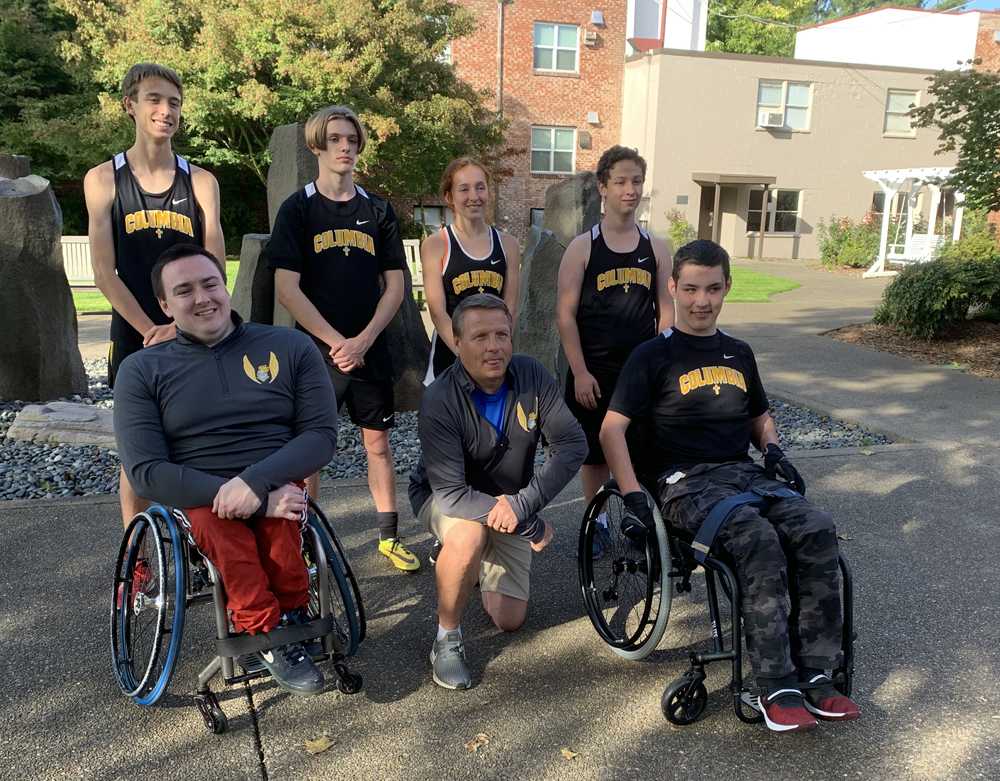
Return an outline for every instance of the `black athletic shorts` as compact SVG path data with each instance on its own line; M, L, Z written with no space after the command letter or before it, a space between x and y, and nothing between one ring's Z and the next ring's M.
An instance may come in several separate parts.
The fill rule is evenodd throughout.
M120 337L112 340L109 347L108 358L108 379L109 387L113 389L115 379L122 362L128 356L143 349L143 343L141 334L135 337L131 336Z
M572 370L568 370L566 380L564 397L567 405L582 427L587 440L589 451L583 465L603 465L607 462L598 436L617 381L618 373L610 374L592 373L597 381L601 394L597 401L597 409L587 409L578 403L575 396L575 385Z
M339 411L346 402L351 421L361 428L381 431L391 429L394 424L394 387L391 379L377 380L353 376L342 372L327 359L326 363L334 390Z

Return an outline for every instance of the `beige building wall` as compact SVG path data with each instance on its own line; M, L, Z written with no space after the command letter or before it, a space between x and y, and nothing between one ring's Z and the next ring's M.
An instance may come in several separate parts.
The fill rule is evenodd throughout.
M798 227L794 234L765 234L764 257L818 258L817 223L836 217L861 218L869 210L877 185L861 176L864 170L953 165L955 154L936 155L937 131L919 128L912 137L891 137L883 133L888 89L917 90L919 104L926 102L929 71L877 66L861 66L719 53L660 50L631 57L625 67L621 143L639 148L648 161L646 217L651 230L664 235L668 227L666 212L677 208L704 237L710 237L711 196L706 191L707 209L702 207L702 187L691 178L694 172L775 177L775 188L801 191ZM809 82L812 86L808 127L803 131L757 128L758 81L762 79ZM746 232L750 186L724 186L721 195L721 242L733 256L752 256L757 235Z

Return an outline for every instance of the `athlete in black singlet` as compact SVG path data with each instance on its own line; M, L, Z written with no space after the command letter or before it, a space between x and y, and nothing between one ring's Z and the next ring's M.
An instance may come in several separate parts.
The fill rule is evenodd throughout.
M603 220L569 244L560 264L556 318L569 367L565 391L567 404L580 421L588 440L589 453L580 474L586 500L590 500L609 475L599 438L600 427L618 376L633 348L673 322L673 305L666 286L670 271L670 252L665 241L651 236L636 223L635 213L641 201L646 164L634 149L615 145L602 155L597 170L598 185L606 207Z
M122 82L122 106L135 124L135 143L127 150L89 170L84 179L84 191L88 213L88 236L95 283L113 308L108 366L109 383L113 386L119 365L130 353L175 337L175 326L163 312L153 294L149 271L162 252L177 243L199 243L216 257L225 258L225 244L220 220L218 183L210 173L174 154L171 141L181 119L182 85L179 76L171 69L150 62L131 67ZM120 480L120 501L123 521L126 525L150 503L135 495L123 471Z
M451 161L442 177L441 194L454 215L454 223L426 238L421 245L421 257L426 300L435 329L432 337L431 354L424 382L428 385L455 360L455 342L451 327L451 316L459 302L468 296L479 293L490 293L502 298L512 313L516 313L518 292L519 249L515 238L486 223L490 194L489 175L484 166L472 158L464 157Z

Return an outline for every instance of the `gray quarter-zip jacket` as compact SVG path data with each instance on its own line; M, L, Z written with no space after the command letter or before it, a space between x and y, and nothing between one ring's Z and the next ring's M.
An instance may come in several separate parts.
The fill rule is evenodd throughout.
M432 494L443 515L470 520L484 520L501 494L507 496L519 520L517 533L535 541L545 532L535 515L559 493L578 471L587 453L586 440L581 427L564 402L556 381L537 360L525 355L514 355L507 371L508 393L502 432L498 432L477 410L471 395L476 385L458 360L424 391L419 418L419 437L423 454L410 477L409 496L415 515ZM541 468L535 469L535 453L542 433L549 447L547 458Z
M221 485L238 474L266 506L268 492L294 480L301 480L327 464L335 454L337 434L336 404L329 376L320 353L308 336L291 329L242 322L233 312L234 332L210 348L178 330L176 339L137 351L122 363L115 385L114 427L120 456L137 494L180 509L210 505Z

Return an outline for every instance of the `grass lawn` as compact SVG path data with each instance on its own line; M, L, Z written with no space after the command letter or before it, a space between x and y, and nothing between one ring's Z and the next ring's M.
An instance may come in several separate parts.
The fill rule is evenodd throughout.
M102 293L95 289L73 289L72 293L75 307L78 314L110 313L112 308ZM231 294L233 289L239 266L239 262L235 260L226 260L227 287Z
M739 303L756 303L767 302L772 295L794 289L800 286L797 282L748 269L732 266L731 271L733 278L732 289L726 298L726 302Z

